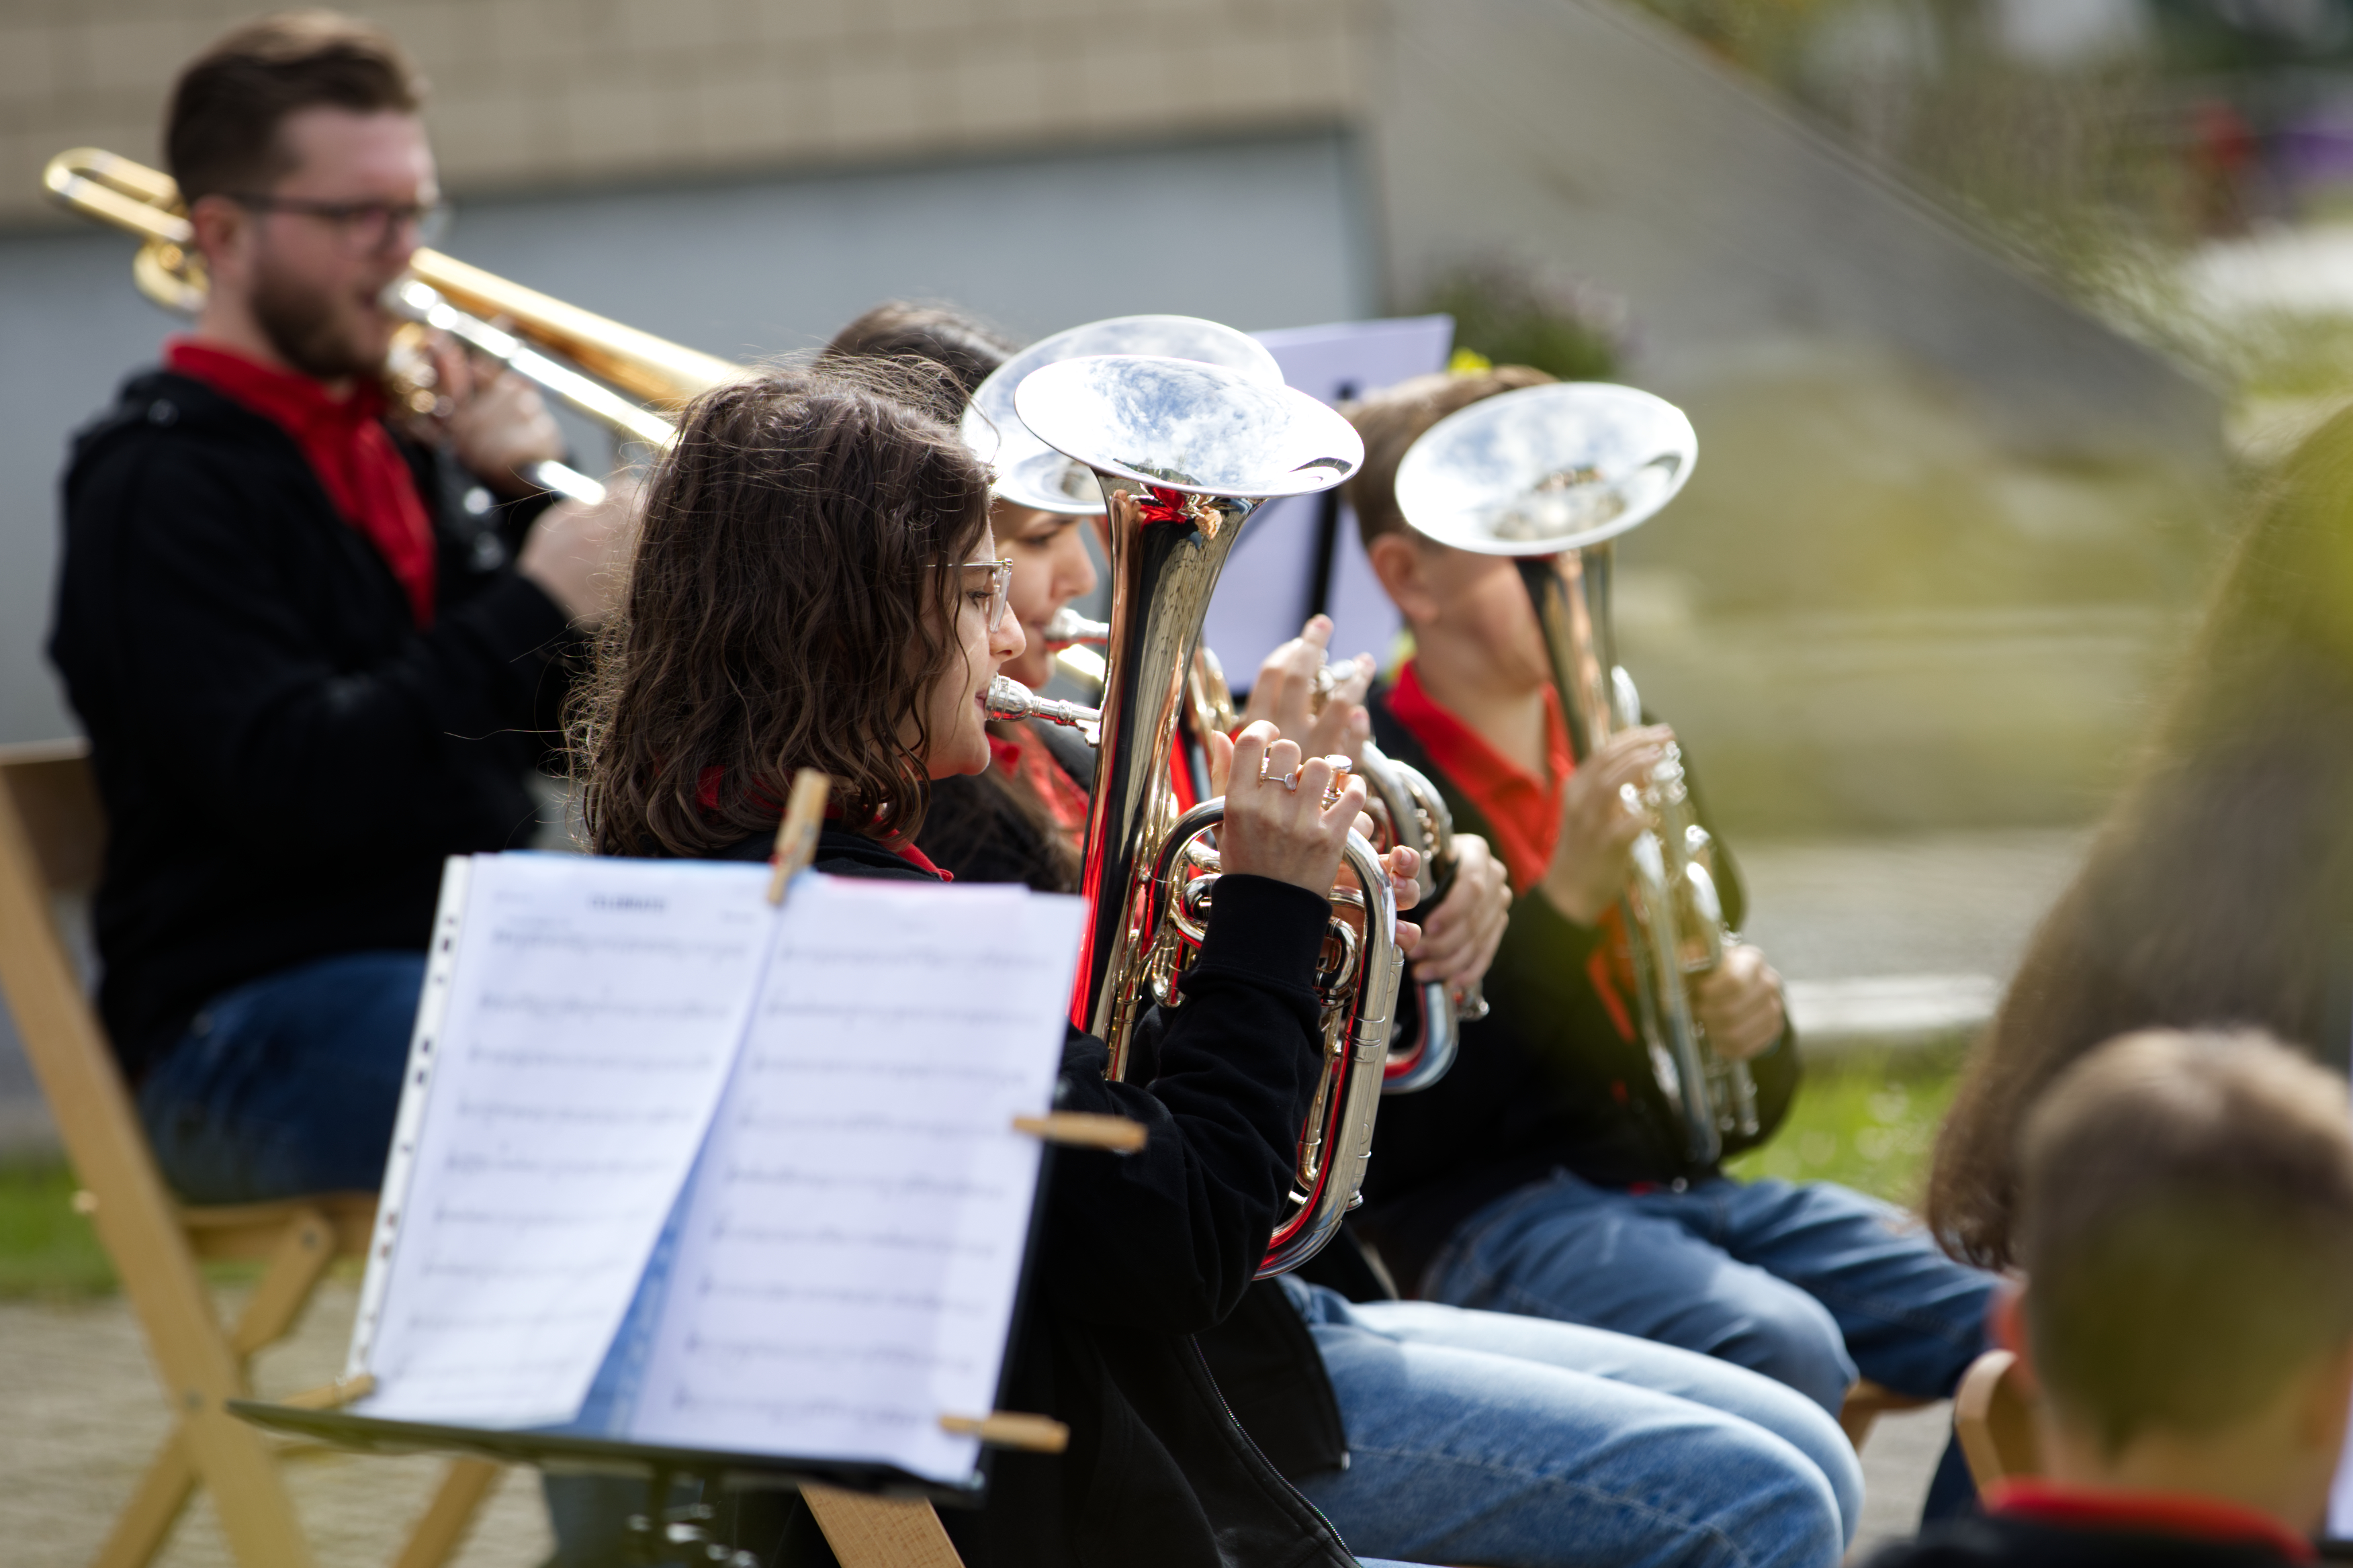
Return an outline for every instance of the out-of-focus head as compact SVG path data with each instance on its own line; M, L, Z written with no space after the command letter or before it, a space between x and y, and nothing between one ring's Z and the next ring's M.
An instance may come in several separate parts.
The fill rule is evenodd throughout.
M975 389L1018 347L987 321L950 305L892 300L872 308L841 329L821 353L820 361L849 359L899 362L922 382L930 413L954 426Z
M2151 1031L2118 1038L2088 1054L2055 1079L2018 1135L2021 1177L2018 1260L2030 1279L2023 1305L2033 1366L2058 1421L2095 1439L2112 1458L2151 1433L2198 1442L2225 1436L2307 1381L2316 1365L2344 1354L2353 1339L2353 1123L2346 1081L2259 1033ZM2334 1464L2334 1437L2307 1461L2322 1491ZM2332 1415L2341 1435L2342 1399Z
M368 373L382 363L396 323L378 296L406 267L439 200L433 163L418 113L425 85L393 38L374 26L322 10L265 16L228 33L184 70L172 92L164 135L167 162L189 209L213 287L240 300L278 353L295 368L325 380Z
M1402 382L1342 409L1365 441L1365 462L1344 488L1373 570L1422 646L1447 640L1530 691L1552 680L1540 628L1512 560L1459 550L1433 542L1409 527L1398 505L1394 485L1399 464L1417 439L1446 416L1493 395L1552 382L1554 377L1528 366L1504 365L1469 374L1436 374Z
M987 470L889 366L839 364L765 373L708 393L687 410L678 444L650 481L622 612L608 625L577 733L589 829L600 853L703 853L773 826L795 771L813 765L831 773L845 825L881 837L910 837L922 821L928 779L951 763L985 766L988 757L976 704L940 699L944 683L977 692L1017 635L986 626L986 584L964 563L988 559Z

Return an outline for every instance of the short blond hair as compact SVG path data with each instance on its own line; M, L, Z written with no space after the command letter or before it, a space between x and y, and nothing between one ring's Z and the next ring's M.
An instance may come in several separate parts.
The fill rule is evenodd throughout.
M1413 378L1395 384L1341 409L1361 436L1366 448L1364 463L1345 488L1344 495L1356 514L1360 538L1367 547L1379 536L1408 528L1395 498L1395 479L1400 461L1416 440L1444 417L1489 396L1555 381L1556 377L1525 365L1504 365L1465 374L1443 373Z

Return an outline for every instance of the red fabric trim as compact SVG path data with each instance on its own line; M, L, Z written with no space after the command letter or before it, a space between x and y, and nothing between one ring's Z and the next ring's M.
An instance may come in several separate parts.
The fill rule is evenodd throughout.
M428 626L435 615L437 553L429 518L412 476L383 422L384 398L380 386L364 378L344 398L335 398L322 383L299 374L275 369L218 345L176 337L165 345L165 364L279 425L295 440L337 510L369 540L387 563L409 601L416 626Z
M899 857L919 869L932 874L944 882L954 882L954 874L938 866L911 841L894 850Z
M1575 763L1555 692L1545 690L1549 779L1536 780L1501 754L1482 736L1430 698L1419 682L1415 662L1406 662L1386 700L1390 712L1487 819L1495 836L1494 850L1504 859L1514 888L1523 895L1535 889L1548 867L1557 837L1563 789Z
M2314 1542L2265 1513L2226 1500L2189 1495L2096 1489L2029 1478L2000 1482L1987 1496L1989 1513L2070 1526L2120 1531L2128 1530L2188 1536L2220 1542L2246 1542L2260 1544L2297 1563L2316 1561Z
M989 744L995 763L1010 777L1019 779L1042 801L1055 824L1066 836L1078 837L1084 832L1090 804L1089 796L1025 726L1018 727L1011 739L990 732Z

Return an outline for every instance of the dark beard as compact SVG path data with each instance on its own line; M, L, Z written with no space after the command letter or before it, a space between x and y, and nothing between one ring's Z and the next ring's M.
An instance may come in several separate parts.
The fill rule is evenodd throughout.
M249 309L274 351L290 366L317 380L330 382L369 374L382 367L363 359L353 346L338 330L334 302L327 294L274 271L265 260L258 274Z

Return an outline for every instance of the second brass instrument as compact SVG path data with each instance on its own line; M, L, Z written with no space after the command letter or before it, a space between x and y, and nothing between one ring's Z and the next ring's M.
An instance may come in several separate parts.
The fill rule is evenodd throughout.
M432 373L417 335L425 327L446 331L476 351L522 374L572 407L624 437L664 449L676 439L671 420L642 404L673 410L711 388L741 376L738 366L585 310L426 247L386 291L385 307L406 321L386 370L396 400L418 414L434 407ZM167 310L192 315L203 307L208 283L176 185L168 174L98 148L76 148L57 155L45 168L43 184L56 200L83 215L129 231L143 242L132 259L133 280L143 294ZM546 463L525 476L558 493L586 500L602 499L602 483L561 464Z
M1344 419L1310 397L1219 365L1134 354L1066 359L1029 373L1016 391L1017 415L1037 439L1091 470L1107 506L1112 607L1102 709L1095 716L1099 753L1083 857L1082 893L1090 902L1073 1019L1110 1045L1113 1077L1124 1075L1134 1030L1149 1004L1180 1005L1177 982L1202 939L1220 870L1211 840L1224 807L1215 799L1176 816L1168 773L1208 598L1242 525L1265 498L1329 488L1361 463L1362 444ZM1303 1264L1331 1237L1357 1194L1368 1152L1401 957L1394 942L1394 898L1376 849L1351 834L1317 978L1323 1004L1324 1068L1298 1144L1293 1189L1259 1272L1273 1274Z
M1397 469L1396 499L1407 522L1433 540L1458 549L1514 559L1542 627L1574 754L1580 763L1613 732L1641 723L1640 696L1617 658L1610 609L1611 540L1651 518L1681 490L1696 458L1696 437L1682 411L1646 392L1606 384L1553 384L1512 391L1474 403L1438 422L1409 449ZM1725 1135L1752 1136L1759 1130L1755 1083L1746 1063L1727 1061L1709 1047L1692 1003L1691 984L1718 964L1729 940L1712 870L1713 843L1694 817L1678 748L1671 746L1644 788L1629 785L1627 805L1651 824L1633 843L1633 871L1620 906L1634 966L1638 1025L1660 1084L1681 1116L1690 1159L1705 1165L1720 1158Z

